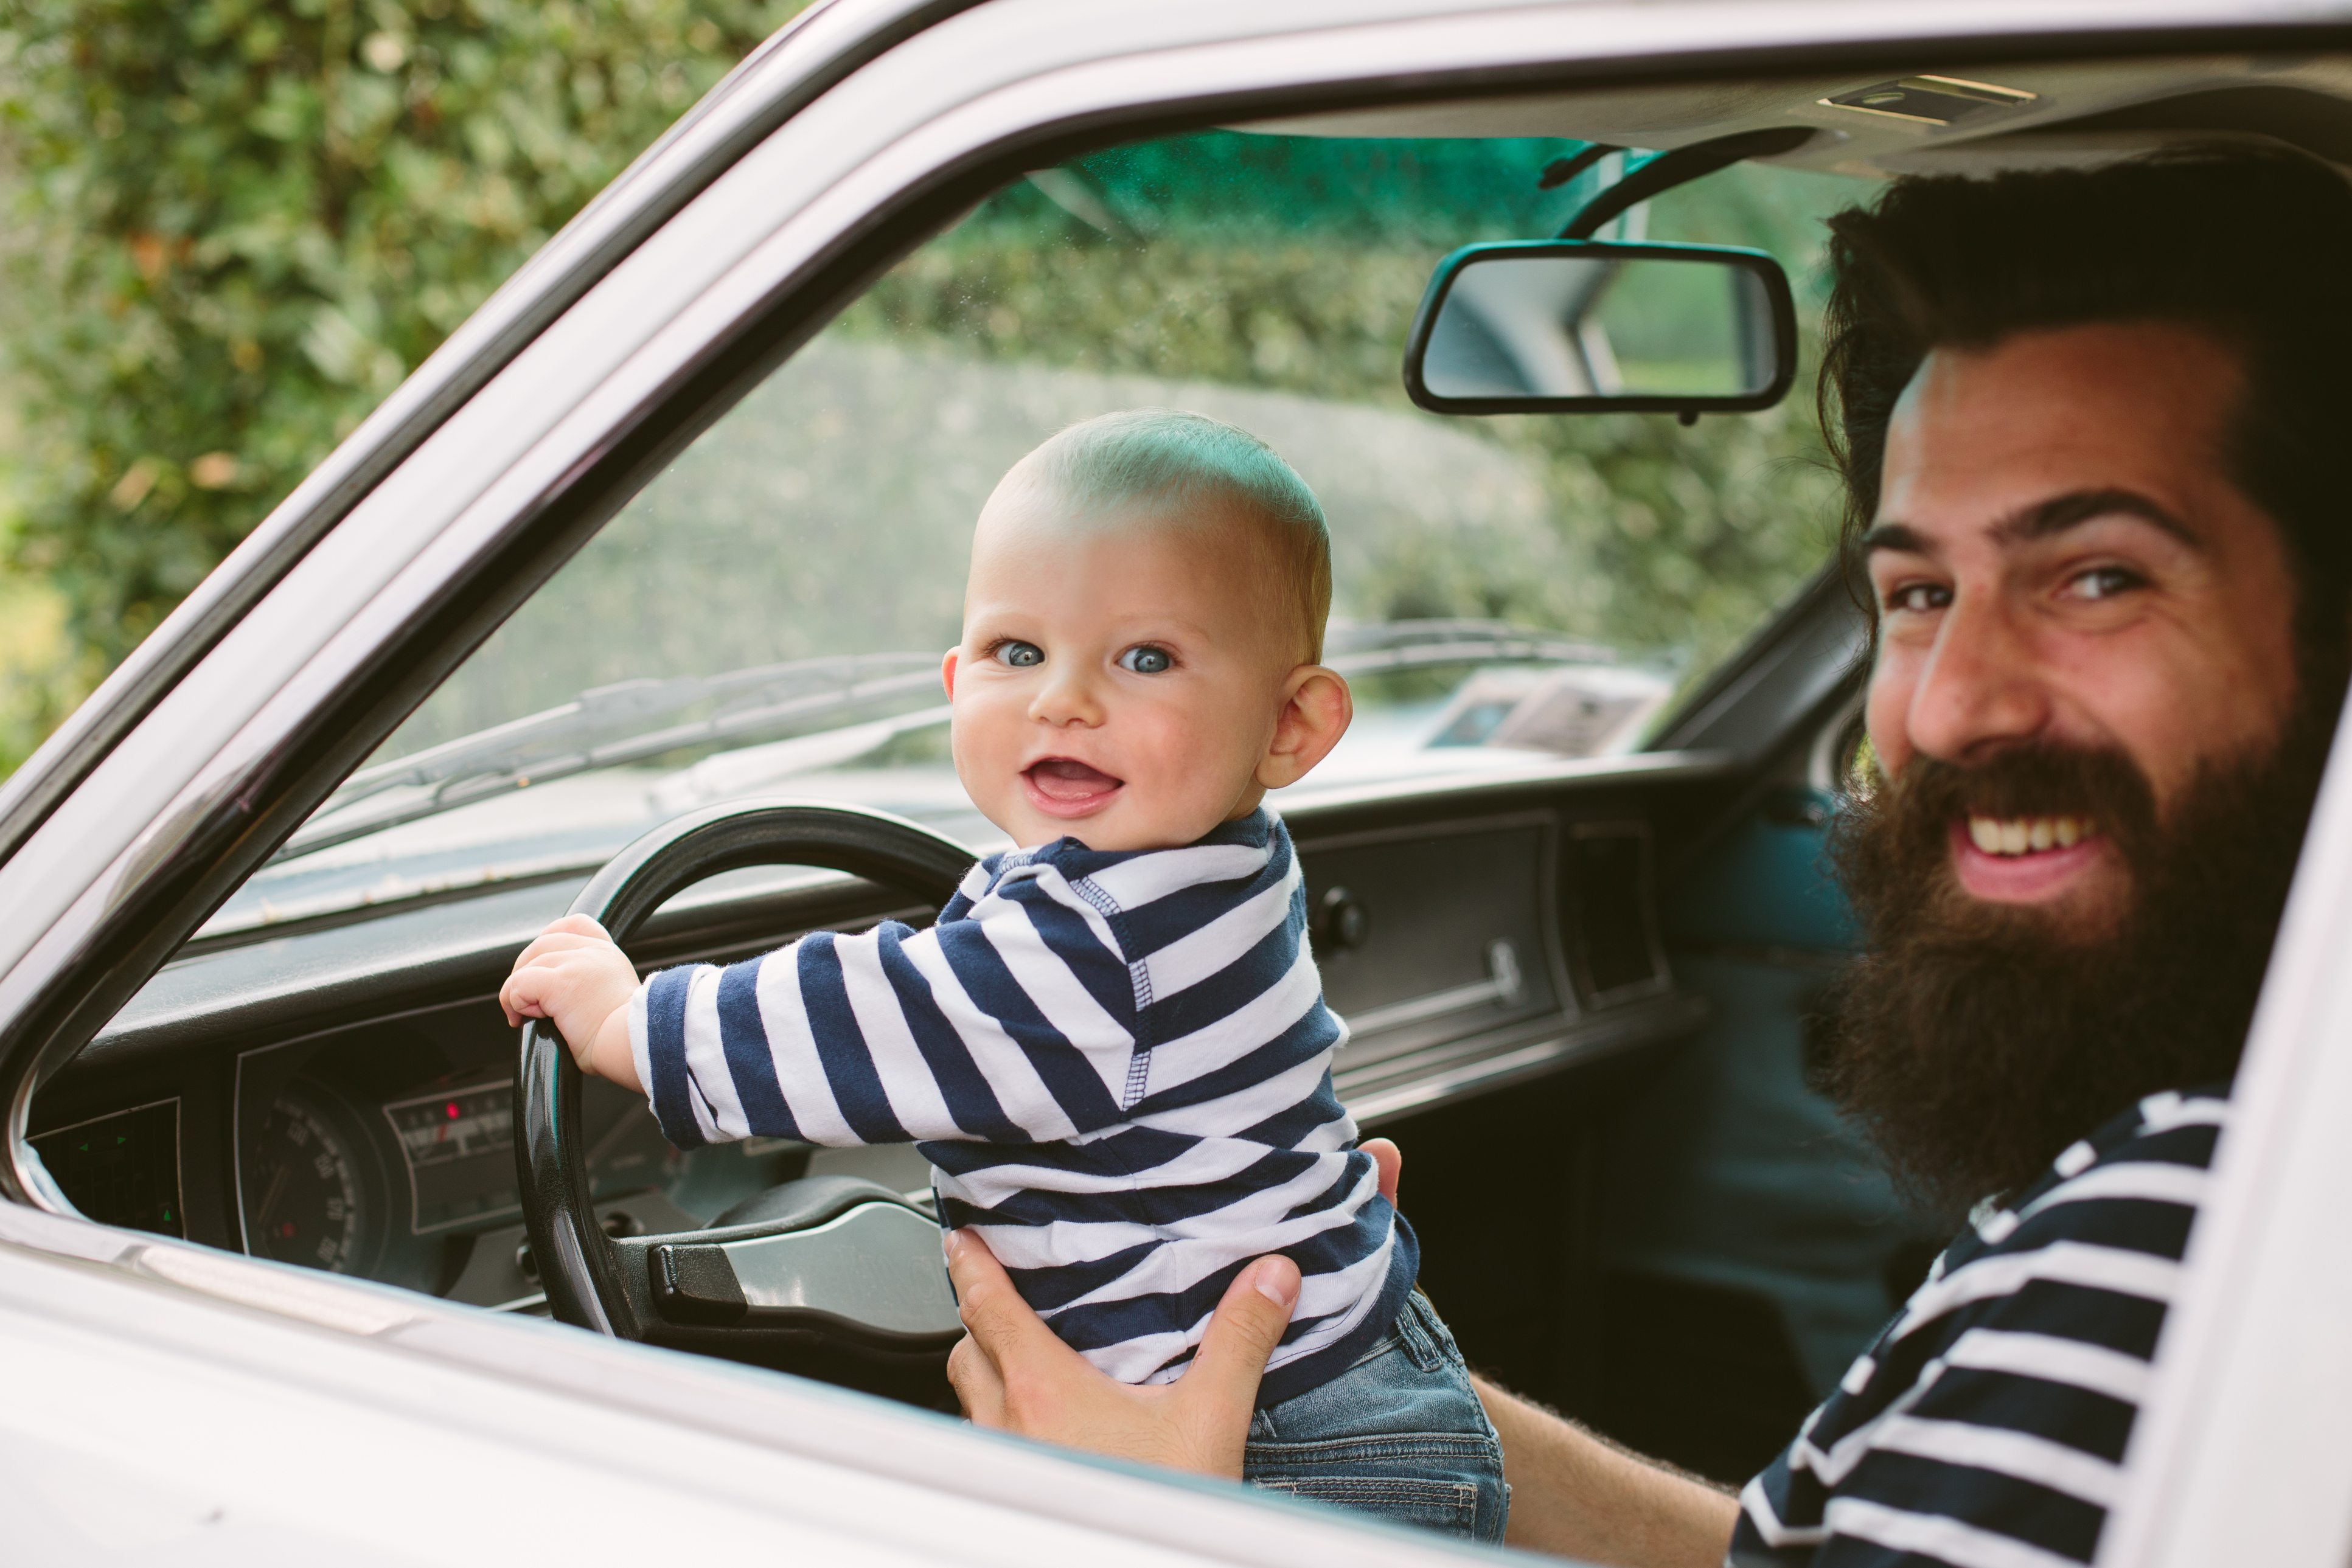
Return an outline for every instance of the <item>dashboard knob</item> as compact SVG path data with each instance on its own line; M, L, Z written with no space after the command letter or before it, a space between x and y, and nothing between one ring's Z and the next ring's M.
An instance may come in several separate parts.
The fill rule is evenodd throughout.
M1370 918L1367 904L1346 887L1333 886L1322 895L1317 928L1318 946L1334 952L1361 947L1369 937Z

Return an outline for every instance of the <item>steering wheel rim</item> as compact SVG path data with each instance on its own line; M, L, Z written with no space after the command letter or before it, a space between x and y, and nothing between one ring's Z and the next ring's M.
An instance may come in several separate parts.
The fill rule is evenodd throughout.
M595 918L619 945L674 894L715 874L756 864L803 864L852 873L943 905L975 861L970 849L892 813L843 805L774 799L722 803L674 818L625 847L594 875L566 913ZM514 1096L518 1174L525 1222L553 1317L616 1338L643 1340L648 1325L624 1282L618 1251L595 1218L581 1134L582 1072L559 1034L544 1020L530 1019L521 1031Z

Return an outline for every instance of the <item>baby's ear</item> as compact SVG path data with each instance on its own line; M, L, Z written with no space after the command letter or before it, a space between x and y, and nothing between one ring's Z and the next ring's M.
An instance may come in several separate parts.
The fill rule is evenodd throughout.
M1303 665L1293 671L1286 683L1275 736L1255 773L1256 783L1266 789L1278 789L1298 780L1325 758L1344 734L1352 719L1352 695L1343 677L1325 665Z
M944 653L941 667L941 680L947 695L952 700L955 679L959 663L960 647L952 647Z

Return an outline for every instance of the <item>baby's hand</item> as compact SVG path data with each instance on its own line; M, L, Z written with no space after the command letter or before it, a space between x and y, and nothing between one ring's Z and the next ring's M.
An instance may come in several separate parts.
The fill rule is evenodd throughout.
M634 967L596 921L583 915L570 915L552 924L522 952L499 997L509 1024L519 1027L525 1017L551 1019L582 1069L642 1092L629 1041L627 1008L639 982Z

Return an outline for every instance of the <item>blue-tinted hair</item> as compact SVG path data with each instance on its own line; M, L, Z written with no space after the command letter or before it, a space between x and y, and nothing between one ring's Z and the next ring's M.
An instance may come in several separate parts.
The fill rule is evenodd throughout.
M1199 414L1166 408L1145 408L1108 413L1070 425L1045 442L1017 465L1081 517L1139 510L1160 514L1237 514L1261 529L1301 618L1308 662L1319 662L1331 594L1331 568L1328 528L1322 508L1306 481L1265 442L1238 427Z

